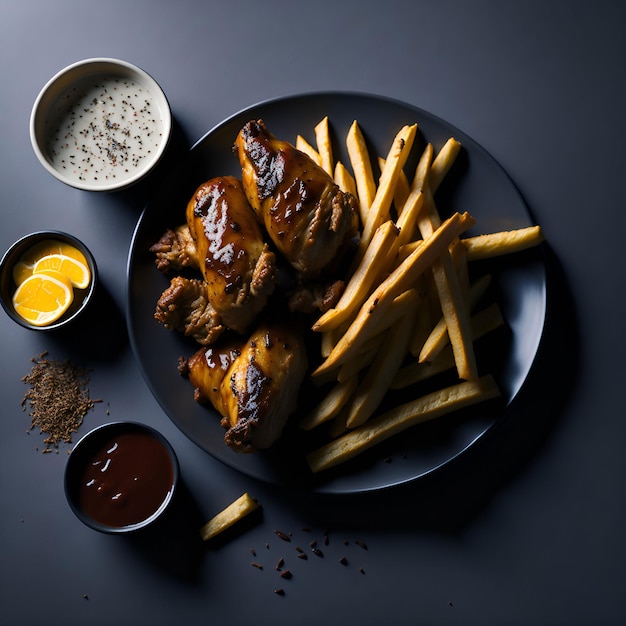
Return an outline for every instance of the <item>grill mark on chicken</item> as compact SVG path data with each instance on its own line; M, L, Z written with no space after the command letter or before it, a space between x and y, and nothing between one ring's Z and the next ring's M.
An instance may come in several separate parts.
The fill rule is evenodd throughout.
M194 389L194 398L201 403L210 402L221 417L221 424L226 430L225 443L237 452L248 453L267 448L277 441L296 406L298 392L305 375L307 364L305 345L294 331L283 326L261 324L244 343L231 338L220 345L202 348L180 366L179 371L188 377Z
M242 170L242 183L249 202L265 226L267 232L280 252L299 273L308 276L316 276L331 263L345 248L350 239L356 235L358 224L356 199L350 194L342 192L329 175L309 157L287 142L279 140L267 130L262 120L252 120L241 129L235 142L235 148Z

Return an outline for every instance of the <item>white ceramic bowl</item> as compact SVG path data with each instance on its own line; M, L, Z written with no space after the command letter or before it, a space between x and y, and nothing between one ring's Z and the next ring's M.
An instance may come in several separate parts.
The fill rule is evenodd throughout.
M63 69L49 80L36 98L30 118L30 138L35 153L43 167L57 179L75 188L91 191L116 191L132 185L147 175L155 166L163 155L171 136L172 118L167 98L156 81L142 69L124 61L107 58L93 58L77 62Z

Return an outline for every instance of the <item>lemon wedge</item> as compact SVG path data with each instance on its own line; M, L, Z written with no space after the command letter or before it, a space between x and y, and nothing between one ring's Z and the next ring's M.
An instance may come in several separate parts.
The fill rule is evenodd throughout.
M86 263L65 254L56 254L50 254L39 259L35 264L33 268L33 274L37 274L43 270L55 270L63 274L69 278L73 287L81 289L88 288L90 281L90 272Z
M15 311L24 319L35 326L45 326L59 319L68 309L73 302L74 296L72 285L70 279L62 273L55 270L46 269L27 277L18 287L13 296L12 300Z
M84 254L74 246L65 242L55 239L46 239L29 248L15 265L12 272L15 283L17 285L21 284L27 277L31 275L37 262L44 257L57 254L63 255L74 259L87 268L88 264Z

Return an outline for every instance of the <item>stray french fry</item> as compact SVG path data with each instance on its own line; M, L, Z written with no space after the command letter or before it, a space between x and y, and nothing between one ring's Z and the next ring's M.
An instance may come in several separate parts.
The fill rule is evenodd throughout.
M209 540L224 531L259 507L259 503L247 493L245 493L201 527L200 532L201 538L205 541Z
M430 267L455 238L475 222L469 214L455 213L448 219L383 281L362 306L354 321L340 339L324 362L313 372L312 376L318 376L344 362L352 350L361 345L368 338L376 334L376 327L380 325L394 298L413 286L419 275Z
M415 425L474 404L498 397L500 392L494 380L489 374L476 380L459 383L409 402L388 411L382 415L313 451L307 455L306 459L312 472L316 473L345 462L375 445Z
M298 135L296 138L295 148L306 154L317 164L321 166L321 158L319 154L315 148L302 136Z
M352 124L346 138L346 145L355 180L359 205L359 211L361 223L364 224L370 207L373 202L376 191L376 186L372 170L372 167L368 150L360 128L356 120Z
M334 173L333 155L329 127L329 121L327 115L317 124L314 130L316 138L317 150L320 156L322 168L332 177Z
M310 430L319 425L334 418L348 402L357 386L358 381L356 375L344 382L338 382L314 409L298 424L304 430Z
M518 252L538 245L544 241L544 235L539 225L513 230L475 236L467 238L461 240L466 248L468 261L475 261Z

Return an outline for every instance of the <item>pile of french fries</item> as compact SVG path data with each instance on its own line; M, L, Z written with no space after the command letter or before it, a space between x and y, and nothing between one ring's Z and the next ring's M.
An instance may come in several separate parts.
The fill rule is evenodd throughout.
M386 156L375 158L381 174L377 181L361 128L355 119L345 139L352 172L339 160L334 161L329 118L325 117L315 128L315 147L299 134L295 146L320 164L343 190L352 193L358 200L362 232L344 292L335 307L322 314L315 322L312 330L321 334L322 362L312 373L314 383L329 388L319 404L299 422L302 429L310 430L329 423L330 441L306 456L313 473L338 465L411 426L501 395L491 374L479 375L473 341L504 324L497 303L476 311L490 282L488 274L471 283L467 263L523 250L544 241L540 226L463 238L463 234L476 223L471 214L456 212L446 219L440 218L434 195L462 148L459 142L451 137L436 154L430 142L424 147L411 180L403 171L418 132L417 123L400 128ZM381 404L390 390L405 388L440 373L455 369L459 382L380 413Z

